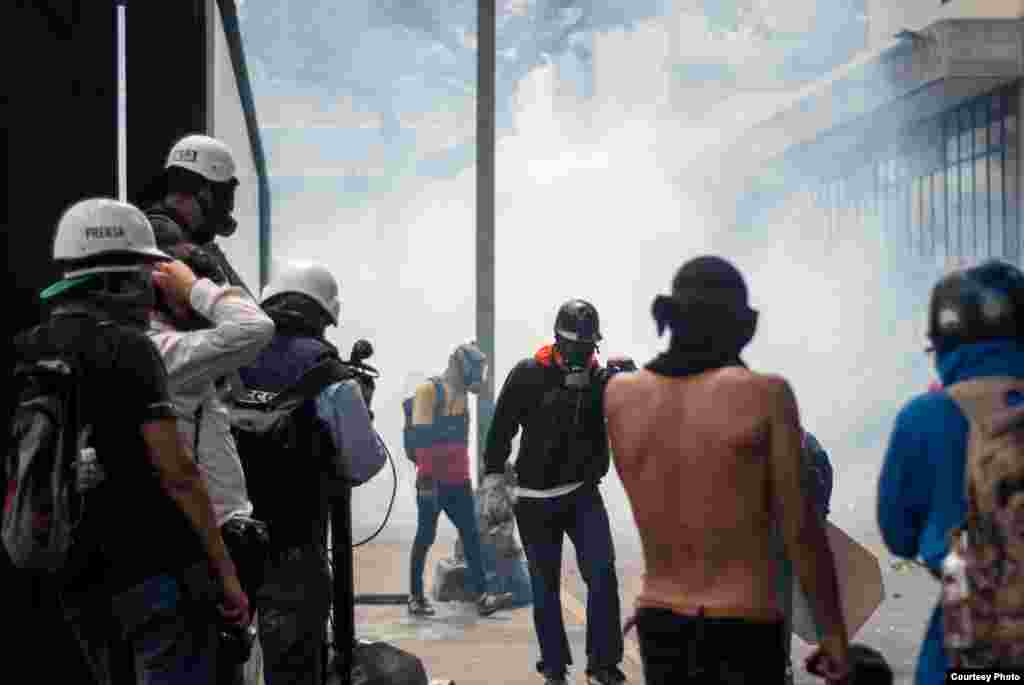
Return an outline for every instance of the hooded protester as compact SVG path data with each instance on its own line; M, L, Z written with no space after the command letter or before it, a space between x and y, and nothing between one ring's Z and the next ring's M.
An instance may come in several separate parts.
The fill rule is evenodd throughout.
M601 398L611 370L600 367L595 353L602 338L597 309L586 301L573 299L560 306L554 326L555 343L541 348L533 357L520 361L508 375L498 397L484 455L485 477L482 489L501 489L513 439L521 428L523 433L516 462L517 485L513 510L530 570L534 619L542 659L536 668L545 676L547 685L564 685L572 659L562 617L561 592L562 543L567 534L574 545L581 574L587 586L587 680L590 685L607 685L626 682L619 666L623 657L623 641L619 628L621 617L614 552L609 520L598 486L611 464ZM506 513L499 497L492 498L497 508L484 516L495 521Z
M822 523L802 482L800 416L789 384L781 377L748 371L740 355L753 336L759 314L750 308L744 279L730 263L713 255L687 261L674 277L671 295L658 295L651 307L658 332L671 331L670 347L637 373L619 375L609 381L604 399L611 448L640 533L646 569L635 618L648 685L708 682L750 683L783 682L786 668L784 615L777 592L778 562L772 531L780 526L786 552L811 600L823 637L807 668L837 683L848 675L847 638L839 603L834 563Z
M945 276L934 286L929 307L929 339L941 385L910 400L897 415L878 484L878 521L887 548L896 556L911 559L920 558L936 577L941 577L943 562L948 552L948 533L963 522L966 514L965 469L967 454L968 419L950 393L950 387L965 381L997 377L1024 380L1024 274L1013 265L994 260ZM917 685L945 682L948 659L943 647L943 620L941 606L936 606L926 630L914 678Z
M469 426L468 393L479 393L487 374L487 359L474 341L458 346L450 356L446 371L441 376L432 378L418 387L414 397L410 447L415 450L417 469L416 483L418 516L417 530L410 557L410 591L408 611L412 616L429 616L435 613L423 593L423 575L426 557L435 539L440 512L444 512L458 531L476 597L478 614L487 616L504 607L511 597L508 593L499 594L488 591L469 466Z

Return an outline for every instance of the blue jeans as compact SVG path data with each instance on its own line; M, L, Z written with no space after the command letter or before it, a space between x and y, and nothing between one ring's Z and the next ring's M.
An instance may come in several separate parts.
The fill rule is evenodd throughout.
M520 497L515 504L515 515L529 565L534 602L533 609L535 627L540 645L544 672L563 673L572 660L564 625L560 595L563 539L568 535L576 550L578 567L587 586L586 619L586 648L589 671L621 664L624 649L621 628L621 612L614 552L608 516L597 485L584 485L569 494L550 499Z
M423 574L427 553L435 540L439 516L443 510L457 530L462 542L471 581L478 595L486 591L486 578L483 566L479 531L476 517L475 502L470 483L448 484L433 482L433 488L417 487L418 523L410 559L410 593L415 596L423 596Z
M134 662L134 682L138 685L214 684L216 680L217 625L212 593L196 593L184 585L181 579L170 575L159 575L151 578L110 598L64 598L65 615L78 639L85 657L96 679L102 685L126 682L120 658L123 649L130 651ZM203 563L201 573L206 573Z

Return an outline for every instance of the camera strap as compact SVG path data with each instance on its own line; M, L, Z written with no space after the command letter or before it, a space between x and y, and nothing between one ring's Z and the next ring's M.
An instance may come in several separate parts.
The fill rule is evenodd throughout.
M306 401L315 397L326 387L334 383L355 378L357 373L336 357L329 356L305 372L298 381L279 393L268 402L268 408L272 411L291 412Z

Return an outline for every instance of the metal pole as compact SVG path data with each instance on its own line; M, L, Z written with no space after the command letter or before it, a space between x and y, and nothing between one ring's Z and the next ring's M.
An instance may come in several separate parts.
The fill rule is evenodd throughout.
M330 503L330 549L332 564L332 610L333 642L335 651L334 672L337 676L339 685L347 685L351 683L355 634L354 607L354 583L351 496L351 487L344 485L334 490ZM334 676L328 674L325 667L325 678L329 683Z
M481 0L478 4L477 120L476 138L477 158L476 187L476 225L477 229L476 252L476 338L492 369L478 397L477 467L478 483L482 483L484 470L483 457L487 435L494 409L495 309L495 196L496 22L495 0Z
M255 100L250 81L240 29L240 24L235 0L217 0L224 29L224 34L238 90L257 177L259 212L259 286L261 290L269 280L271 260L271 194L266 156L263 146L255 106ZM209 30L215 30L215 23ZM215 106L211 100L210 107Z
M482 485L484 473L483 456L495 406L495 270L496 120L496 0L482 0L478 3L477 124L476 226L477 230L476 251L476 339L492 370L478 396L477 419L477 486ZM498 550L516 549L515 540L494 541L486 527L486 522L480 520L481 544L485 559L494 559L494 590L511 593L514 606L526 606L532 602L529 580L521 552L512 556L499 556ZM514 536L514 530L505 527L496 536Z
M127 93L126 84L127 80L126 67L126 0L118 0L115 5L116 17L117 49L116 59L117 97L117 196L120 201L127 202L127 114L126 107Z

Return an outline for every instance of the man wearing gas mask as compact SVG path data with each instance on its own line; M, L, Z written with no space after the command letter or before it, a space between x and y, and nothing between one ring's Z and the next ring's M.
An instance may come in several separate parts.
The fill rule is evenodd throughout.
M178 260L156 275L157 306L148 331L166 366L169 386L182 438L191 448L209 490L218 526L238 566L243 588L251 596L258 590L268 542L265 524L252 518L253 506L248 494L245 476L231 428L229 411L216 387L218 379L253 361L274 336L274 323L241 288L229 285L216 260L195 244L187 241L176 225L158 222L155 232L158 247ZM262 662L254 625L247 632L228 631L223 634L218 655L219 682L228 685L233 683L262 684Z
M175 224L189 241L201 247L219 266L230 285L242 288L252 298L252 293L232 267L216 242L217 237L228 237L234 234L238 224L232 216L238 183L234 158L228 146L217 139L205 135L193 134L184 137L173 145L167 157L163 173L143 191L143 200L147 217L157 231L161 224Z
M447 369L441 376L432 378L418 387L413 401L412 434L409 444L415 452L417 471L416 487L417 491L418 523L410 559L410 590L408 610L413 616L429 616L435 613L423 593L423 575L426 556L435 539L439 515L443 510L458 531L466 559L472 585L477 597L477 611L482 616L488 616L505 606L512 595L488 592L472 488L469 461L469 426L468 393L479 393L487 373L487 359L474 341L457 347L450 357Z
M543 660L536 667L545 676L547 685L564 685L572 659L564 627L560 597L562 544L566 533L576 549L578 565L587 587L587 677L589 685L603 685L626 682L619 666L623 657L623 640L620 631L621 611L609 519L597 485L610 468L610 458L602 402L603 391L611 372L633 368L627 359L620 368L602 369L595 356L601 336L597 309L585 300L573 299L562 305L555 320L555 344L544 346L531 358L520 361L509 374L499 395L486 445L484 490L503 490L505 466L515 434L522 428L523 433L516 462L518 485L513 509L529 565L534 602L534 621ZM487 519L501 518L510 498L491 497L483 516Z
M260 303L277 328L273 340L252 363L239 371L247 391L235 400L232 418L257 517L268 523L271 544L263 588L255 594L267 685L321 685L324 675L327 619L331 603L331 578L328 566L327 539L330 510L350 488L363 484L379 472L387 459L385 446L371 423L372 379L350 362L341 360L336 348L326 338L326 327L339 325L341 306L338 283L328 269L314 262L289 262L279 266L262 292ZM339 532L332 540L349 537Z

